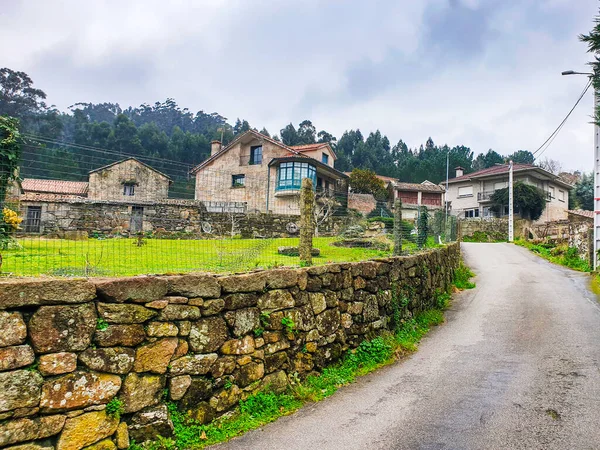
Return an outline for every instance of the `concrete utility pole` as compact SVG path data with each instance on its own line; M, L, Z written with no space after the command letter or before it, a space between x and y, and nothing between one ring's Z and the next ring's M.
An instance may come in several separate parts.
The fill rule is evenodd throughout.
M509 242L514 242L514 225L513 202L513 163L512 159L509 163L509 187L508 185L509 193L509 208L508 231L508 238Z
M593 269L597 271L598 265L598 252L600 248L600 148L599 150L600 141L599 137L600 129L596 123L598 107L600 102L599 98L599 94L594 88L594 110L593 114L594 122L594 226L593 249L593 254L592 258L593 262ZM594 73L584 73L571 70L567 71L563 71L561 75L586 75L590 80L592 84Z

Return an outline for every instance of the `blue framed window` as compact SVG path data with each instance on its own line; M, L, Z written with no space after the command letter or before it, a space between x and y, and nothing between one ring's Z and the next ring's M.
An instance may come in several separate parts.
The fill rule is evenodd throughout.
M249 164L252 165L257 165L262 164L263 155L262 154L262 146L252 146L250 152L250 159Z
M328 164L329 156L328 154L324 153L322 153L322 163L327 164Z
M232 175L232 187L244 187L245 185L245 175L243 174L239 174L237 175Z
M316 187L316 168L308 163L302 162L285 162L280 164L278 170L278 174L276 190L295 190L300 189L302 180L304 178L310 178L312 181L314 186Z

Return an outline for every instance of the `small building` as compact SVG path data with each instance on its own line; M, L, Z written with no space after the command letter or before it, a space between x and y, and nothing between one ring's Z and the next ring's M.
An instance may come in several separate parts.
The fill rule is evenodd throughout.
M397 181L393 181L388 184L388 188L392 202L399 198L402 202L402 211L403 219L416 219L418 215L418 210L420 206L426 206L429 210L442 209L444 204L444 196L445 192L444 188L427 180L420 183L408 183Z
M211 156L190 171L196 178L195 199L204 203L208 211L237 212L241 205L247 212L266 212L278 214L299 214L299 195L302 178L310 178L320 195L335 196L343 202L347 202L348 184L348 176L334 168L334 163L337 158L329 143L321 143L297 146L289 146L250 129L223 148L220 141L211 142Z
M449 185L446 197L450 213L460 218L489 218L494 217L491 198L495 191L508 187L509 171L508 165L498 165L465 175L463 167L456 167L456 177L449 180ZM567 219L569 192L572 187L557 176L537 166L525 164L513 164L513 183L521 182L535 186L545 192L547 204L542 216L539 220L544 222ZM508 205L500 215L500 216L508 215Z

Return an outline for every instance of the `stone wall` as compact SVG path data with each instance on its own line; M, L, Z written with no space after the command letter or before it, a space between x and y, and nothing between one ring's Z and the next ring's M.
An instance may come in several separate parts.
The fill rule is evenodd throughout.
M172 235L177 238L186 237L211 239L215 236L232 235L240 235L244 238L264 237L269 238L297 236L297 228L290 224L298 225L300 216L277 214L251 213L232 213L208 212L202 202L189 200L168 200L153 202L142 202L132 203L112 201L98 201L82 199L63 199L59 201L20 201L21 217L27 217L27 206L41 206L41 235L61 237L65 232L76 231L84 231L90 235L128 235L130 231L133 205L143 208L142 217L142 228L144 232L156 233L161 237L167 238ZM347 216L333 216L320 226L320 232L325 235L337 233L347 220Z
M483 234L487 235L490 241L508 241L508 218L486 218L484 219L463 219L458 221L459 227L459 234L460 238L477 236L477 234ZM515 238L524 237L527 235L527 230L531 227L531 222L523 219L515 219L514 224L514 234Z
M389 326L397 291L411 299L401 313L404 318L435 305L436 291L448 289L461 256L458 244L416 255L362 262L297 269L283 269L220 277L204 274L116 279L47 279L0 281L0 448L75 450L93 445L95 449L126 449L131 439L140 442L173 432L165 401L175 401L178 408L205 423L233 408L239 400L262 389L285 390L291 372L302 376L335 362L343 352ZM120 419L108 413L119 401L123 408ZM284 329L282 318L293 320L293 330Z

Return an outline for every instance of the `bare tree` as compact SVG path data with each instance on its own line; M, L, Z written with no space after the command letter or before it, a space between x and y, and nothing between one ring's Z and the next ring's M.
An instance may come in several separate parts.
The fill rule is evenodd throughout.
M315 228L315 236L319 236L319 227L325 223L334 213L340 204L335 197L333 191L326 189L316 193L316 200L313 215L313 220Z
M545 158L539 162L539 166L543 169L547 171L556 175L558 175L561 171L562 173L562 164L558 161L547 157Z

